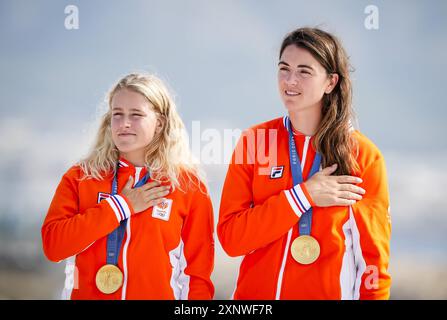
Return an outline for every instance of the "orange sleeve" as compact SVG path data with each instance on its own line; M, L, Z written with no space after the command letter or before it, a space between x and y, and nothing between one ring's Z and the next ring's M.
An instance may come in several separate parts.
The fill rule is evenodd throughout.
M101 201L100 203L82 212L79 212L79 201L78 174L76 169L72 168L64 175L57 188L41 230L43 246L43 250L48 259L52 261L57 262L79 253L88 247L95 241L107 235L119 226L120 221L124 219L128 215L133 211L127 206L126 201L123 197L117 196L115 200L109 199ZM118 207L123 209L121 215Z
M183 286L182 291L186 288L189 291L182 294L182 298L188 299L201 300L213 299L214 293L214 287L211 281L211 276L214 266L214 229L213 210L211 200L205 189L202 184L194 193L191 200L191 207L190 211L186 217L183 225L181 237L184 244L184 251L186 262L185 274L189 277L189 286Z
M387 270L389 261L389 251L391 232L391 222L389 214L389 195L385 164L383 157L380 154L365 170L361 177L364 181L362 187L367 191L363 199L352 206L356 227L353 232L359 237L360 248L354 248L358 270L356 288L360 299L388 299L390 295L391 277Z
M298 185L288 190L283 190L270 197L262 204L254 205L253 188L262 188L262 186L253 185L254 165L245 162L237 163L235 155L241 151L244 155L244 159L254 159L248 152L243 136L239 141L233 154L228 170L222 193L219 218L217 229L218 236L222 246L228 255L233 256L245 255L278 239L297 223L301 214L309 209L311 205L303 189Z

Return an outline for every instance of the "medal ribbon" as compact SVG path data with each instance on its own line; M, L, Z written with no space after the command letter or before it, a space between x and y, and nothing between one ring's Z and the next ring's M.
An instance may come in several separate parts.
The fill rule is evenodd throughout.
M113 232L108 235L107 240L107 264L111 264L116 265L118 264L118 258L121 247L124 234L127 223L127 219L120 222L120 226L113 231ZM119 167L118 163L116 169L112 185L112 195L118 194L118 183L117 178ZM149 171L143 178L136 183L135 188L142 186L146 183L150 176Z
M300 160L299 160L293 135L293 131L291 123L289 119L289 145L290 163L293 181L294 186L303 182L303 178ZM310 235L311 231L312 221L312 207L310 209L301 215L299 222L299 235ZM315 173L319 171L321 160L321 155L318 153L316 153L308 179L314 175ZM298 197L298 201L300 201Z

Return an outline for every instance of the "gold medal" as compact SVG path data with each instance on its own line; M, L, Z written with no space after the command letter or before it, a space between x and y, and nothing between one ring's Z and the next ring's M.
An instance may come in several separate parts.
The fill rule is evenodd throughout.
M120 269L116 266L112 264L106 264L99 269L96 275L96 286L102 293L106 294L110 294L115 292L122 286L123 280L123 274Z
M307 235L303 235L296 238L292 243L291 248L291 252L292 256L298 263L307 265L312 263L317 260L320 254L320 248L319 244L317 240L311 236Z

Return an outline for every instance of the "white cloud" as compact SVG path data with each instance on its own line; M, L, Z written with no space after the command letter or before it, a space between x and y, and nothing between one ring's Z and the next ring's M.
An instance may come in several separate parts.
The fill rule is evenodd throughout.
M408 153L384 152L387 166L387 170L391 197L391 212L392 218L406 224L416 224L420 223L421 219L434 219L447 222L447 172L444 165L447 161L447 154L444 153L419 155L414 153Z

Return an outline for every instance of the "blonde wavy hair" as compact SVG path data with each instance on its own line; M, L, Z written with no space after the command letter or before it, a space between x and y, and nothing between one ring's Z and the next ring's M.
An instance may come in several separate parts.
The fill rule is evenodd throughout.
M161 124L161 128L147 147L145 155L145 163L153 179L159 181L169 181L174 188L183 189L179 186L186 182L191 182L199 185L205 181L205 177L191 153L189 147L187 136L183 122L178 113L173 99L164 83L154 75L139 73L132 73L121 79L110 91L107 96L108 110L102 117L95 142L87 157L79 162L85 178L92 178L101 180L112 171L115 173L117 164L120 154L112 139L111 124L112 112L111 103L114 96L121 89L131 90L144 96L153 106L153 110Z

